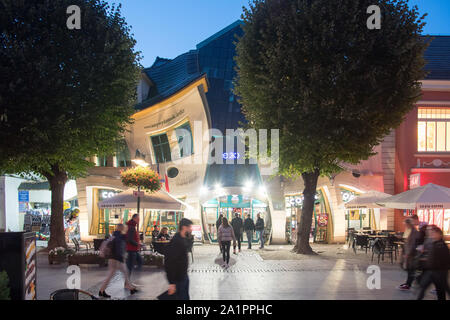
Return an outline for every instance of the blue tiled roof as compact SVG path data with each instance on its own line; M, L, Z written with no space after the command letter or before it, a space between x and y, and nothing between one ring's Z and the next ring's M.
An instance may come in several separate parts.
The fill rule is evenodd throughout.
M151 67L144 69L143 72L151 79L155 86L156 87L150 89L147 99L135 106L135 110L141 110L153 105L169 97L196 80L203 76L198 67L197 56L197 50L192 50L173 59L166 59L157 57L154 63Z
M220 37L229 31L234 29L238 26L242 25L244 23L242 20L238 20L221 30L216 33L203 41L196 45L196 48L199 49L207 45L212 41Z
M432 40L424 55L425 59L427 62L425 69L428 73L425 80L450 80L450 36L431 36Z

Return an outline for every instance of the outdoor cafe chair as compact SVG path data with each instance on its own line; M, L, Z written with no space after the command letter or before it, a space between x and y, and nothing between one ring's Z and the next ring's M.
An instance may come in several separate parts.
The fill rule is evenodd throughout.
M80 300L80 294L84 295L88 297L92 300L98 300L98 297L97 297L86 291L78 289L60 289L55 291L50 294L50 300Z
M353 249L356 255L356 247L359 246L363 251L365 248L366 255L368 250L371 247L369 239L367 235L362 235L356 234L355 237L355 239L353 243Z
M371 260L373 263L374 255L377 254L378 258L378 265L380 262L380 256L382 259L382 261L384 261L384 257L385 255L389 255L391 260L392 265L393 263L393 254L395 249L387 244L387 241L379 238L375 240L375 241L372 248L372 260Z

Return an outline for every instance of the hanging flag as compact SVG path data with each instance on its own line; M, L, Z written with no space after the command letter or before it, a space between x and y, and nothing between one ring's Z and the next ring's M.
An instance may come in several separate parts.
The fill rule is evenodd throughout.
M164 180L165 184L165 188L167 192L171 192L169 190L169 183L167 174L165 174L165 180L164 178L165 182Z

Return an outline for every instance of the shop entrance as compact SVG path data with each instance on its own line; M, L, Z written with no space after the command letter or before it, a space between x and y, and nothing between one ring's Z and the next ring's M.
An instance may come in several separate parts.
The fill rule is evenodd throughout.
M211 242L216 243L217 241L217 229L216 224L220 214L227 218L229 222L234 218L237 212L244 221L249 214L254 223L256 222L258 212L265 223L265 230L270 229L270 217L267 204L259 200L240 195L228 195L207 201L202 207L202 215L207 235ZM243 236L243 242L249 242L244 231ZM254 233L253 243L257 243L259 239L256 239L256 235Z
M310 242L328 242L328 226L330 214L329 212L329 208L321 190L317 190L315 198L315 203L313 209L313 216L310 235ZM300 221L302 210L303 198L303 194L297 194L295 195L290 195L285 197L286 217L286 239L290 244L295 244L297 240L298 225Z

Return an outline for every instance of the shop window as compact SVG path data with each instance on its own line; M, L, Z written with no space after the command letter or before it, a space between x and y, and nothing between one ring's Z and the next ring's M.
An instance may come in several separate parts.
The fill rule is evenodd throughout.
M188 156L193 154L193 141L191 128L189 122L188 122L184 124L175 129L175 131L180 151L180 157L183 157Z
M450 108L419 108L418 113L418 151L427 152L450 152Z
M121 141L118 146L116 154L117 164L118 167L127 167L131 166L131 159L128 147L125 141Z
M155 155L155 159L157 163L162 163L171 161L171 154L170 147L167 135L166 133L154 136L151 137L151 143L152 141L153 148Z

